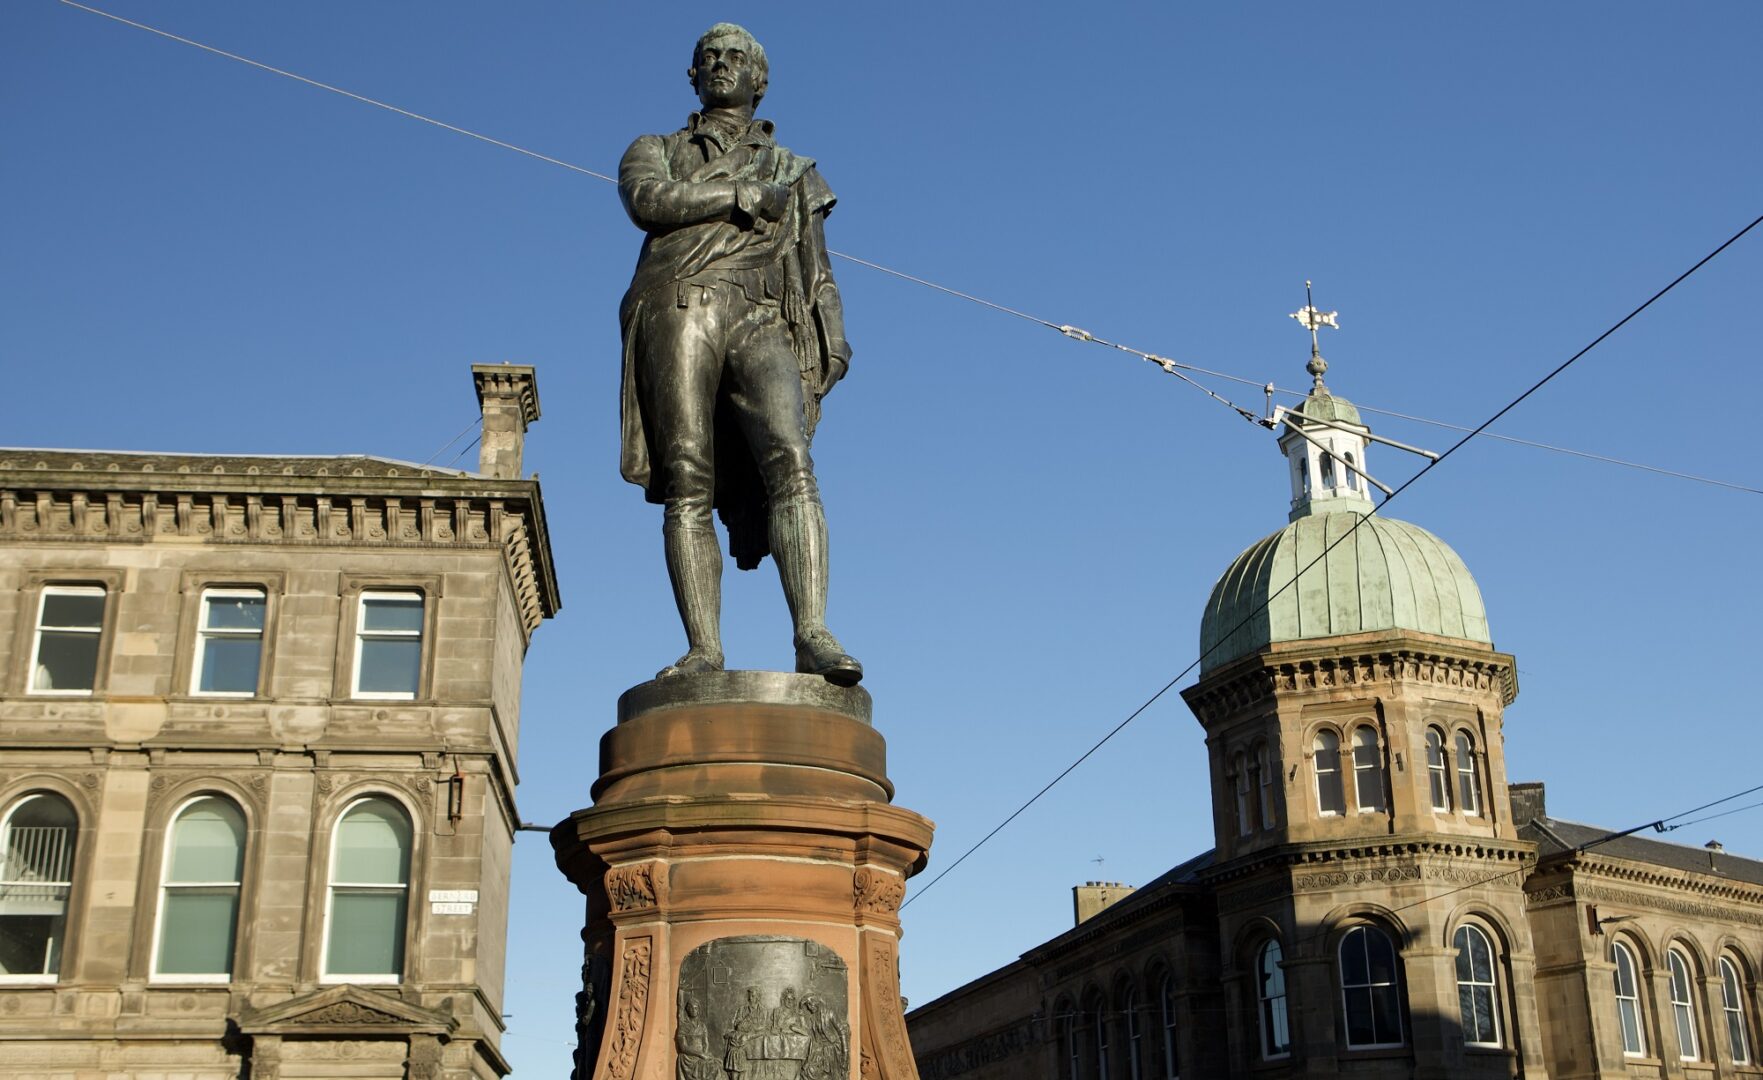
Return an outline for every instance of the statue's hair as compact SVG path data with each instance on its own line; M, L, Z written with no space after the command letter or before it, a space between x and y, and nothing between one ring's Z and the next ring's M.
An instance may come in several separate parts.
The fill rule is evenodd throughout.
M695 81L697 68L702 58L703 48L713 40L730 37L741 40L756 71L756 84L755 105L763 97L767 88L769 71L767 57L763 47L743 26L728 22L719 22L710 27L695 43L692 59L692 65L688 72L689 78Z

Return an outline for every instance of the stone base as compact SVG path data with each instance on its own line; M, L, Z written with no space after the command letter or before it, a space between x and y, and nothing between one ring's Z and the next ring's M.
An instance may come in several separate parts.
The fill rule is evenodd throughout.
M870 698L862 689L835 687L819 677L765 672L724 672L647 682L620 699L618 726L603 737L595 806L572 814L551 833L559 867L588 897L576 1080L917 1080L902 1013L898 980L899 909L907 878L924 866L933 827L918 814L890 805L883 739L869 725Z

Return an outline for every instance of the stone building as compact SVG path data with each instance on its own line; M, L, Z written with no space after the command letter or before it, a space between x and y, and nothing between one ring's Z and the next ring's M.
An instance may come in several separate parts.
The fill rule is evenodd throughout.
M30 450L0 450L0 1078L495 1077L508 1072L499 1044L523 658L532 634L559 604L538 481L520 477L524 430L540 414L532 368L502 365L473 368L484 424L477 474L371 457L271 457Z
M1201 620L1202 674L1183 696L1206 732L1215 846L1138 889L1093 882L1076 890L1077 926L907 1016L924 1080L1166 1080L1231 1076L1763 1078L1756 1042L1760 1007L1756 965L1763 959L1763 863L1547 818L1541 785L1508 783L1501 716L1517 695L1515 659L1494 649L1478 587L1461 559L1433 534L1372 511L1364 462L1371 437L1356 408L1323 385L1321 356L1313 353L1314 390L1286 419L1281 441L1291 485L1290 523L1242 552L1216 583Z

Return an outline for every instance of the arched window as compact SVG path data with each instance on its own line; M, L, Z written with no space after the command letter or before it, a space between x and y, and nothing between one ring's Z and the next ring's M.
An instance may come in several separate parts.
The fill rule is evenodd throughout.
M1701 1060L1689 960L1679 948L1673 947L1667 951L1670 996L1678 1042L1680 1059L1690 1061Z
M0 982L53 982L59 973L66 932L78 822L72 808L63 798L46 792L27 795L12 805L0 823Z
M1466 1044L1477 1046L1500 1046L1498 991L1493 949L1488 937L1480 928L1465 924L1456 931L1453 941L1456 952L1456 972L1463 1038Z
M1109 1037L1108 1013L1106 1001L1099 993L1089 1001L1088 1018L1091 1027L1095 1060L1094 1080L1111 1080L1110 1061L1111 1051Z
M205 795L189 802L175 817L169 831L162 872L158 922L158 940L153 969L154 976L193 981L226 981L232 972L244 858L246 831L243 815L229 799Z
M1059 1009L1060 1036L1064 1051L1065 1071L1064 1076L1065 1080L1080 1080L1081 1061L1078 1047L1076 1006L1066 999Z
M1273 771L1268 748L1265 743L1258 743L1255 749L1255 758L1257 765L1260 812L1262 829L1269 830L1276 828L1277 820L1274 804Z
M1357 805L1360 812L1382 812L1385 808L1382 756L1375 729L1369 725L1361 725L1355 728L1352 736L1354 775Z
M1733 1062L1740 1065L1750 1064L1750 1051L1741 982L1737 966L1730 958L1722 956L1719 960L1718 965L1722 994L1722 1010Z
M1269 941L1260 948L1257 963L1257 987L1258 1009L1263 1058L1269 1059L1285 1057L1290 1053L1290 1036L1281 945L1276 941Z
M1249 836L1253 830L1250 806L1250 782L1244 756L1240 751L1232 759L1234 797L1238 836Z
M1350 929L1341 940L1338 951L1347 1047L1352 1048L1390 1047L1403 1044L1402 1011L1402 990L1395 948L1387 934L1373 927L1360 926Z
M1163 1054L1162 1063L1163 1069L1162 1080L1178 1080L1180 1075L1177 1042L1177 1020L1175 984L1173 975L1165 974L1161 981L1159 992Z
M331 861L324 972L330 979L363 982L397 982L402 977L412 837L412 825L402 809L389 799L372 797L356 801L343 813L335 829Z
M1431 808L1436 812L1449 812L1451 808L1451 781L1443 734L1438 728L1428 727L1426 731L1426 755L1429 783Z
M1363 481L1355 475L1354 469L1357 464L1353 453L1349 451L1344 453L1343 458L1346 467L1344 471L1344 486L1349 490L1362 489Z
M1127 1080L1143 1080L1143 1021L1140 997L1137 988L1128 988L1123 1001L1126 1039Z
M1318 810L1323 815L1343 814L1345 806L1343 787L1340 768L1340 737L1330 729L1321 729L1315 736L1313 748L1313 760L1316 783Z
M1625 1056L1638 1057L1645 1055L1646 1049L1642 1023L1637 968L1633 954L1627 945L1620 941L1613 941L1612 946L1615 992Z
M1333 489L1336 485L1333 452L1325 451L1321 454L1320 467L1320 484L1325 489Z
M1458 780L1458 803L1465 815L1478 816L1481 812L1481 788L1478 769L1475 757L1475 740L1467 731L1459 731L1455 736Z

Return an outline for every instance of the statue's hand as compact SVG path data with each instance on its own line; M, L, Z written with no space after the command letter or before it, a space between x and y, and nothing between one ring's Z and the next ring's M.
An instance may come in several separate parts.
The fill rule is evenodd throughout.
M756 181L737 182L737 206L753 220L772 222L781 220L789 205L791 190L787 185Z

